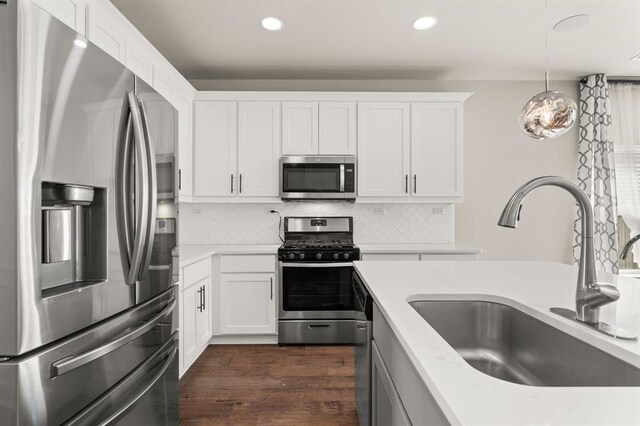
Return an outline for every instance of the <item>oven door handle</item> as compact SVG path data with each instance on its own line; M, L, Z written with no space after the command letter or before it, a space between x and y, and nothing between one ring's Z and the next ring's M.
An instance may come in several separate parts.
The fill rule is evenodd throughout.
M282 263L281 266L284 267L309 268L320 268L343 267L352 267L355 265L351 262L338 262L334 263Z

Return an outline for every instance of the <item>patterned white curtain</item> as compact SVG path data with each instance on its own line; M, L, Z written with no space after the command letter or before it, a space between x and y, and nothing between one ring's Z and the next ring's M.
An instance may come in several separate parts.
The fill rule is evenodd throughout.
M627 83L611 83L610 88L614 147L617 179L618 211L633 236L640 234L640 85ZM636 264L640 257L640 244L635 244L632 249Z
M596 267L602 271L618 273L617 214L616 189L611 110L608 84L605 74L594 74L580 80L580 114L578 184L590 197L594 210L594 243ZM575 238L573 250L576 263L580 256L581 229L580 224L581 216L578 210L578 217L574 224Z

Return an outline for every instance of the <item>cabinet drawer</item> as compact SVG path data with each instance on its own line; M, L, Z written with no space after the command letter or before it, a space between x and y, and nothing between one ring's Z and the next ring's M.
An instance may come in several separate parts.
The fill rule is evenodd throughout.
M362 260L365 261L420 261L420 254L406 254L384 253L380 253L378 254L366 254L362 255Z
M220 261L220 270L222 273L245 272L275 272L276 268L276 263L275 256L271 255L230 255L228 256L221 256Z
M389 325L376 305L374 305L373 316L373 338L384 364L388 369L389 374L405 409L410 419L413 424L440 425L450 425L448 421L435 400L421 379L398 341Z
M183 290L187 289L198 282L203 280L211 275L211 259L207 258L196 263L189 265L184 268L183 283Z

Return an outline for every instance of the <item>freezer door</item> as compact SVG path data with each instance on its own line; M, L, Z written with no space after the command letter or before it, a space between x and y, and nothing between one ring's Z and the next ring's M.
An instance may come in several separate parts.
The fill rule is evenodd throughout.
M59 425L86 412L88 406L101 405L100 416L111 416L118 408L104 409L105 405L95 403L110 390L119 389L118 394L137 395L144 387L160 380L160 369L163 374L178 374L169 369L175 356L177 336L174 317L177 289L171 288L166 292L101 324L94 326L72 338L61 341L41 351L0 363L0 416L4 424L27 425ZM167 403L173 403L171 398L177 398L177 393L166 394ZM129 407L121 407L123 412Z

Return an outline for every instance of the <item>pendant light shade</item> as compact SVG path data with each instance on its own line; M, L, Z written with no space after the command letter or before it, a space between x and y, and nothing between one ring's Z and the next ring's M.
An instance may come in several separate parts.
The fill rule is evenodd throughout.
M545 81L545 91L537 94L530 99L522 109L520 114L519 123L520 127L527 136L537 139L555 138L561 135L571 128L575 122L577 115L577 107L576 103L562 92L549 90L548 27L548 0L545 0L544 4L545 26L545 60L546 64Z
M560 91L548 91L548 71L545 76L546 86L547 90L532 97L523 108L520 114L519 124L522 130L529 136L536 139L553 138L560 136L572 127L577 117L577 105L573 100Z

